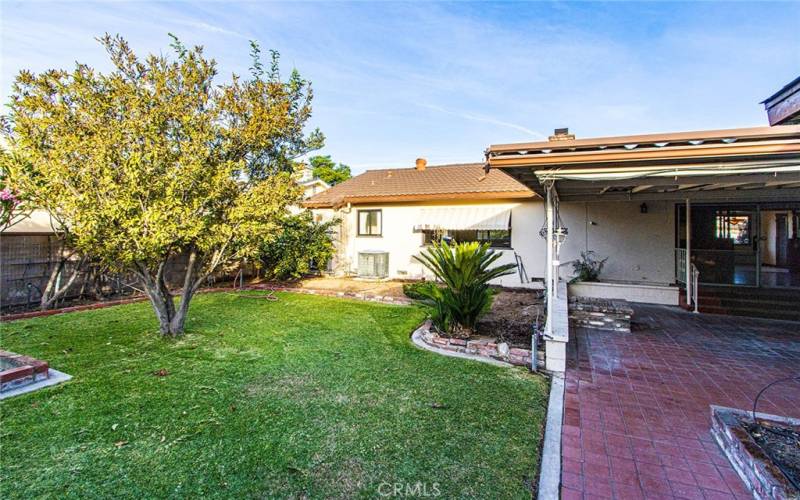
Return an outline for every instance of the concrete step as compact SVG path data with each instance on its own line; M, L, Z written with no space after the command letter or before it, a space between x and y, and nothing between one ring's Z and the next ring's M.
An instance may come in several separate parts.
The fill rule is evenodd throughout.
M735 316L754 317L772 319L794 321L800 322L800 311L796 311L786 310L782 311L776 310L744 308L708 307L701 304L699 308L699 312L713 314L722 314Z
M800 290L782 289L769 289L726 287L701 286L698 295L699 311L709 313L756 317L796 321L800 321ZM681 306L687 309L684 291L680 298Z

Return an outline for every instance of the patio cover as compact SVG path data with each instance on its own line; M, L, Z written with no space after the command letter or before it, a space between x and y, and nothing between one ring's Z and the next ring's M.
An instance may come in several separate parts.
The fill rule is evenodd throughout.
M721 200L800 199L800 125L783 126L584 139L552 140L543 142L497 145L490 146L486 152L486 167L501 169L540 194L544 193L544 182L556 181L560 201L572 201L684 199Z
M421 209L418 219L419 223L414 226L415 231L440 229L447 230L508 230L510 223L511 212L510 208L487 205L472 207L434 207Z

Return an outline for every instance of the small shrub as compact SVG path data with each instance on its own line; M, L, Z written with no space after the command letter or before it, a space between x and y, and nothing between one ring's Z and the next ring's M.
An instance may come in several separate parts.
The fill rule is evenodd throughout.
M573 263L573 270L576 275L570 282L593 282L597 281L608 258L598 259L595 256L595 252L591 251L584 252L581 252L581 258Z
M495 278L513 273L516 268L516 264L507 264L491 267L502 255L491 250L488 244L481 244L474 242L449 245L446 241L433 244L425 251L415 258L431 271L445 286L418 290L434 303L435 310L431 317L435 326L441 331L457 337L467 337L473 332L479 317L487 311L491 303L492 293L488 283Z
M422 281L418 282L408 283L403 285L403 292L408 297L415 300L426 300L430 298L431 289L438 286L434 282L426 281Z
M326 222L315 222L310 211L305 211L295 215L287 215L283 220L282 226L275 238L264 242L260 250L260 264L268 278L282 280L297 279L310 273L315 269L323 269L335 252L332 236L333 227L340 221L336 219Z

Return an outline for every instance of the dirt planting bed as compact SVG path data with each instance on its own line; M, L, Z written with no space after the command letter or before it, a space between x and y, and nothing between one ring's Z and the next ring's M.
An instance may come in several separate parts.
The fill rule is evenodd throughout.
M749 423L744 426L757 444L764 450L766 454L796 488L800 490L800 428L787 425L780 425L770 422L760 422L757 424Z
M545 322L544 303L540 292L535 290L518 290L500 289L494 297L490 312L480 319L477 326L477 334L482 337L494 338L498 344L504 342L513 348L523 348L530 349L532 330L538 324L541 328Z

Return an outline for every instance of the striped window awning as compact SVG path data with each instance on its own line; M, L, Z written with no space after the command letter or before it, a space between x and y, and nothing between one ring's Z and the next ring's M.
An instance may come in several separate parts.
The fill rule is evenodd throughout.
M486 205L488 206L464 207L434 207L421 209L417 223L414 227L414 231L431 230L508 230L510 226L511 208Z

